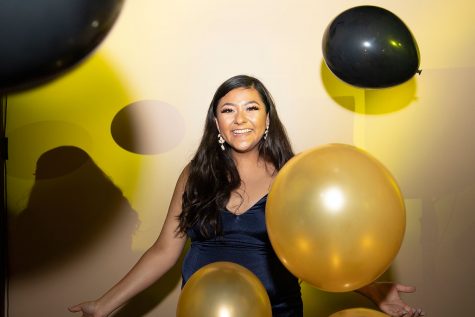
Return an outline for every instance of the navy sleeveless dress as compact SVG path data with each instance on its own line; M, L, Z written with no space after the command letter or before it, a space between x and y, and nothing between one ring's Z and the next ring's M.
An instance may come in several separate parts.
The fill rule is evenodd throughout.
M193 228L187 232L191 240L191 246L184 259L182 270L183 286L192 274L205 265L219 261L228 261L242 265L254 273L260 280L266 289L271 302L273 317L303 317L303 307L298 279L291 274L281 263L271 246L266 230L265 217L265 206L267 199L267 194L243 214L237 216L226 210L220 212L223 231L223 236L207 239L200 234L198 229Z

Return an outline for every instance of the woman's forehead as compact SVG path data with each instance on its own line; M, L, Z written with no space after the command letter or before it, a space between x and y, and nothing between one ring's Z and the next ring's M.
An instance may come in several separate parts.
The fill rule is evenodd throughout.
M262 99L258 91L254 88L248 88L242 87L244 88L236 88L230 91L225 95L221 98L218 104L220 105L229 104L239 105L254 102L261 104L264 104Z

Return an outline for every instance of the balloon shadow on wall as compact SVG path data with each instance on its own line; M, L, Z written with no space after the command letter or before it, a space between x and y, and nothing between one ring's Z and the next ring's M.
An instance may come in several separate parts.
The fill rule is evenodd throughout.
M118 258L137 257L130 249L133 235L139 223L138 216L120 190L101 170L86 152L75 146L61 146L42 153L37 162L35 180L26 209L16 216L11 215L9 222L9 255L10 279L13 284L17 278L24 280L31 277L54 273L69 266L74 267L74 263L85 261L94 252L99 253L100 267L80 268L87 271L108 270L116 267ZM173 269L164 276L159 289L155 286L140 295L122 310L129 312L118 316L129 316L145 313L162 301L176 286L180 280L180 269ZM91 283L86 279L84 283Z
M320 70L320 75L325 89L328 95L338 104L342 107L350 111L361 114L376 115L381 115L400 111L416 100L417 87L417 83L414 77L407 81L399 85L388 88L380 89L366 89L352 86L344 82L334 75L322 59Z
M117 112L111 123L110 131L113 138L117 145L126 150L133 153L145 155L151 155L164 153L176 147L181 141L185 132L185 123L183 118L179 112L172 106L157 100L140 100L127 105ZM114 316L118 317L141 316L152 310L161 301L168 296L181 278L181 264L183 260L184 252L178 261L169 272L162 276L158 283L156 283L128 302L128 304L119 310Z
M55 81L25 92L10 95L8 99L9 103L8 128L7 135L9 139L8 185L10 189L8 193L8 210L17 213L23 209L26 204L25 200L34 181L33 175L37 159L43 153L50 149L64 145L74 145L95 154L107 152L109 157L116 148L113 143L109 143L110 137L107 132L110 120L119 107L130 102L130 95L127 83L122 73L118 71L108 56L98 52L73 71ZM130 177L128 181L129 188L136 186L138 177ZM94 147L94 144L101 144L101 147ZM121 160L120 156L115 160Z
M157 154L166 152L177 146L184 136L185 128L184 120L180 113L173 107L163 102L155 100L140 100L132 103L124 107L115 115L111 124L111 134L116 143L124 149L133 153L142 154Z

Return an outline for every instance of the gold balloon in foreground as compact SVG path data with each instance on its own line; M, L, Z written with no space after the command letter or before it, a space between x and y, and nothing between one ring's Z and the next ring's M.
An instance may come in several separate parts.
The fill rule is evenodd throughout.
M330 317L385 317L390 316L384 313L370 309L366 308L349 308L351 309L346 309L335 313L329 316Z
M272 317L270 300L264 287L256 276L249 270L237 264L229 262L216 262L207 265L195 272L186 283L179 298L176 317Z
M385 167L377 160L365 152L352 146L343 144L330 144L307 151L292 158L278 173L270 191L266 207L266 223L271 243L282 263L296 276L317 288L328 291L339 292L354 290L372 282L387 269L395 257L401 245L405 229L405 205L399 189L394 179Z

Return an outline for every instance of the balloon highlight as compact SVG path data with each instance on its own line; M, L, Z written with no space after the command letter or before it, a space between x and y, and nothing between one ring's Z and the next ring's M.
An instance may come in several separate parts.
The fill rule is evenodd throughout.
M121 10L124 0L67 0L24 0L20 1L3 1L0 5L0 38L2 45L0 52L0 92L8 92L26 89L46 82L55 78L78 63L94 50L109 32L116 20Z
M405 229L405 208L403 199L395 180L382 164L366 152L353 146L342 144L329 144L300 154L291 159L278 173L270 191L266 207L266 223L270 240L275 251L282 263L296 276L315 287L327 291L340 292L354 290L371 283L387 269L397 254L401 245Z
M325 31L322 42L323 56L329 68L338 78L351 85L366 88L385 88L400 84L410 79L418 71L420 55L416 41L411 32L401 19L388 10L374 6L359 6L347 10L338 15L328 26Z
M252 272L240 265L229 262L216 262L207 265L196 271L186 283L179 298L176 317L272 317L270 300L264 287L260 281Z

